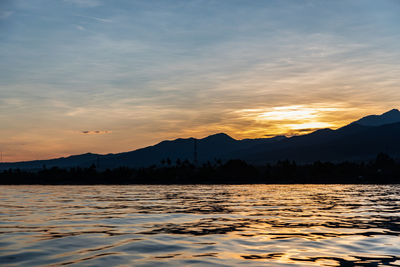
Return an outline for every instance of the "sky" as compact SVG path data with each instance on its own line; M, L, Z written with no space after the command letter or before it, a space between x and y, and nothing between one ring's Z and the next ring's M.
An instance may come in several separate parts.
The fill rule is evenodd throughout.
M223 131L236 139L305 134L319 128L337 128L366 115L379 114L400 106L400 0L293 1L203 0L146 1L124 0L0 0L0 149L4 161L20 161L52 158L89 152L106 154L128 151L154 144L166 139L194 137L200 138Z

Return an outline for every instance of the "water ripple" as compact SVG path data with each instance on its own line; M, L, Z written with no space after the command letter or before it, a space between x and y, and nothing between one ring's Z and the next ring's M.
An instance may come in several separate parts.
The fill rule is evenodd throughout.
M253 266L400 266L400 186L393 185L218 185L144 186L2 186L0 208L0 266L58 266L62 265L83 266L109 265L114 266L161 266L194 265L230 266L243 264Z

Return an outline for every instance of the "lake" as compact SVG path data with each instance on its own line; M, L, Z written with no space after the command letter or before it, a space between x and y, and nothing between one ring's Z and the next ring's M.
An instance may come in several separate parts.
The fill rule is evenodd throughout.
M0 266L57 266L62 265L83 266L262 266L400 266L400 185L169 185L140 185L122 186L0 186Z

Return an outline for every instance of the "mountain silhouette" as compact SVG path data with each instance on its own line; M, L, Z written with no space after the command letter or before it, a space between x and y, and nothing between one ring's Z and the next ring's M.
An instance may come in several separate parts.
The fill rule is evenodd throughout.
M195 161L195 145L197 154L196 158L200 164L210 161L220 160L225 161L232 159L241 159L253 164L263 164L280 160L294 160L301 163L306 163L316 161L331 161L335 162L349 160L354 161L369 160L375 158L377 154L382 152L400 159L400 111L394 109L380 115L373 115L367 116L336 130L328 129L321 129L309 134L290 137L278 136L270 138L249 139L237 140L224 133L219 133L200 139L191 138L163 141L155 145L128 152L103 155L89 153L62 158L47 160L7 163L0 163L0 169L18 168L31 170L55 167L65 168L76 167L88 167L94 164L101 169L121 167L121 166L134 168L147 167L153 165L174 165L186 160L191 162Z
M315 161L331 161L335 162L342 161L354 161L371 160L378 154L382 152L390 155L393 157L400 157L400 142L398 137L400 134L400 123L394 123L375 127L373 126L363 126L354 124L335 130L322 130L306 135L294 137L269 146L259 146L249 150L240 151L237 155L241 154L241 159L257 164L262 164L266 162L271 162L284 159L294 160L301 163L307 163Z
M197 158L199 162L213 161L217 159L228 159L230 155L237 151L250 148L257 145L270 144L282 140L282 137L236 140L224 133L219 133L200 139L190 138L184 139L180 138L172 141L163 141L156 145L128 152L102 157L103 163L100 164L102 168L111 168L115 166L140 167L147 166L154 164L158 165L163 161L169 161L174 165L178 160L181 161L187 160L193 163L194 159L194 153L195 139L197 143Z
M367 126L379 126L387 124L400 122L400 111L397 109L393 109L380 115L371 115L364 117L359 120L354 122L356 124Z

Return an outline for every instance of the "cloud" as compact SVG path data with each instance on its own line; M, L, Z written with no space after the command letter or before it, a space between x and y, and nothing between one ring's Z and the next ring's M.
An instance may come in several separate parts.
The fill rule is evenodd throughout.
M81 131L81 134L93 135L97 135L108 134L112 133L112 131L104 130L83 130L85 131Z
M113 20L101 18L92 16L74 15L77 17L80 17L93 20L104 23L111 23L112 21Z

